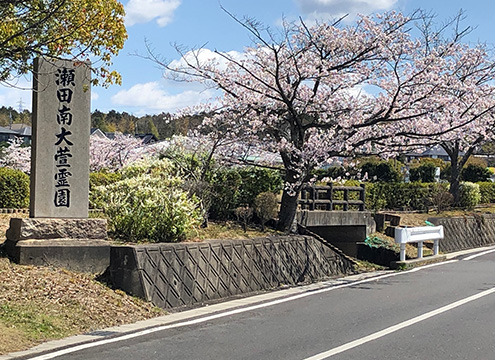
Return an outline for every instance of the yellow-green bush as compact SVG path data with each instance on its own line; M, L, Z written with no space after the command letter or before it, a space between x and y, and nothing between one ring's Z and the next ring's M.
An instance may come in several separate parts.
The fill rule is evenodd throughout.
M480 188L481 201L480 202L485 204L490 203L495 203L495 183L493 182L480 182L476 184L478 184Z
M29 206L29 183L30 181L29 176L21 171L8 168L0 168L0 208L25 208Z
M472 209L481 202L481 196L480 189L479 185L471 182L461 182L460 187L460 206L465 208Z
M189 231L201 224L202 216L198 205L198 200L194 197L189 197L187 193L181 189L182 180L167 173L167 161L138 163L122 171L124 179L105 186L98 186L93 189L90 200L92 206L103 210L109 221L109 230L117 238L131 242L176 242L184 239Z

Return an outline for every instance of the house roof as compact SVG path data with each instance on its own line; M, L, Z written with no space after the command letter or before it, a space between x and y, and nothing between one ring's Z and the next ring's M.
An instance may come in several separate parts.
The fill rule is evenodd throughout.
M421 153L422 156L448 156L447 152L440 146L438 145L435 146L430 148Z
M99 129L97 128L92 128L90 131L90 135L96 136L102 138L107 138L106 134Z
M143 144L148 144L153 143L158 141L158 140L155 135L151 134L136 134L135 136L140 139L141 139Z
M10 128L0 127L0 133L3 134L15 135L19 135L19 133L17 131L9 129Z
M9 134L19 136L27 137L31 137L32 133L31 128L32 127L24 124L13 124L8 127L0 127L0 133L5 134Z

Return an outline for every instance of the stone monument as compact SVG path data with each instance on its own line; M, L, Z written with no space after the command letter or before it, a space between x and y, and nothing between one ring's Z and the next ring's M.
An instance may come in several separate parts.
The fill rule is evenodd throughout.
M106 239L106 221L102 219L88 219L89 177L89 154L91 79L90 63L37 58L34 63L33 92L33 128L31 165L30 218L12 218L7 234L6 248L9 255L18 263L38 265L53 265L81 271L97 272L104 271L109 263L109 245Z

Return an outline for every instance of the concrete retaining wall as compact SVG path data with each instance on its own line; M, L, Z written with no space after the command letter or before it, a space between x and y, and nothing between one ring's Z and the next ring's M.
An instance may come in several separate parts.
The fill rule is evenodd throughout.
M274 288L283 284L289 285L312 282L353 271L351 262L312 237L306 236L287 236L242 240L213 241L209 242L126 246L115 246L111 248L111 258L109 270L109 276L114 285L132 294L143 298L162 308L170 308L203 302L229 296Z
M461 250L480 247L495 244L495 214L485 214L481 215L463 217L441 218L430 218L429 221L436 225L443 225L445 238L439 242L440 252L453 252Z

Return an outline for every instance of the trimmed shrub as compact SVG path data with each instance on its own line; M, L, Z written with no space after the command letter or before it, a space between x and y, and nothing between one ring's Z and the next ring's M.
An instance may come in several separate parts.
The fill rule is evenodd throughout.
M424 163L417 166L419 167L412 168L408 171L410 171L410 178L411 182L415 182L417 181L425 183L434 182L435 180L435 174L436 166L432 163Z
M241 206L253 207L255 199L260 193L267 192L278 193L282 188L282 180L279 171L255 167L236 167L215 172L213 178L212 203L210 209L210 216L214 219L227 219L233 217L235 209Z
M366 183L365 203L365 207L369 210L373 210L378 211L387 208L387 201L385 197L385 187L388 186L384 183Z
M482 165L470 163L461 170L461 180L468 182L485 182L490 179L491 174L490 170L486 168L487 167Z
M122 180L122 175L119 173L108 172L108 171L103 170L101 171L95 172L91 172L89 177L89 181L90 187L89 185L90 193L95 187L100 186L106 186L116 182Z
M0 168L0 208L27 208L29 205L29 187L30 177L21 171L8 168Z
M392 161L394 160L384 161L370 160L362 163L359 166L361 170L361 174L367 174L367 178L372 182L380 182L395 183L399 182L403 180L403 176L400 171L400 163Z
M481 202L481 196L480 189L479 185L469 182L461 182L460 187L460 206L468 209L472 209Z
M393 209L426 210L431 203L431 198L435 183L423 183L416 182L412 183L380 183L366 184L366 207L371 210Z
M261 192L269 192L278 193L282 188L283 181L279 171L264 168L254 167L243 167L238 170L242 180L239 190L238 204L246 204L252 207L255 199Z
M232 218L234 210L238 205L239 188L240 188L242 181L239 172L234 169L225 169L217 172L214 175L212 193L212 202L209 210L210 214L209 214L212 219L227 219Z
M277 217L279 207L276 195L270 192L264 192L259 194L255 199L254 204L254 209L256 214L261 221L262 231L266 230L265 229L265 223L273 218Z
M491 203L495 203L495 183L493 182L480 182L476 184L478 184L480 189L481 200L480 203L485 203L483 204Z

